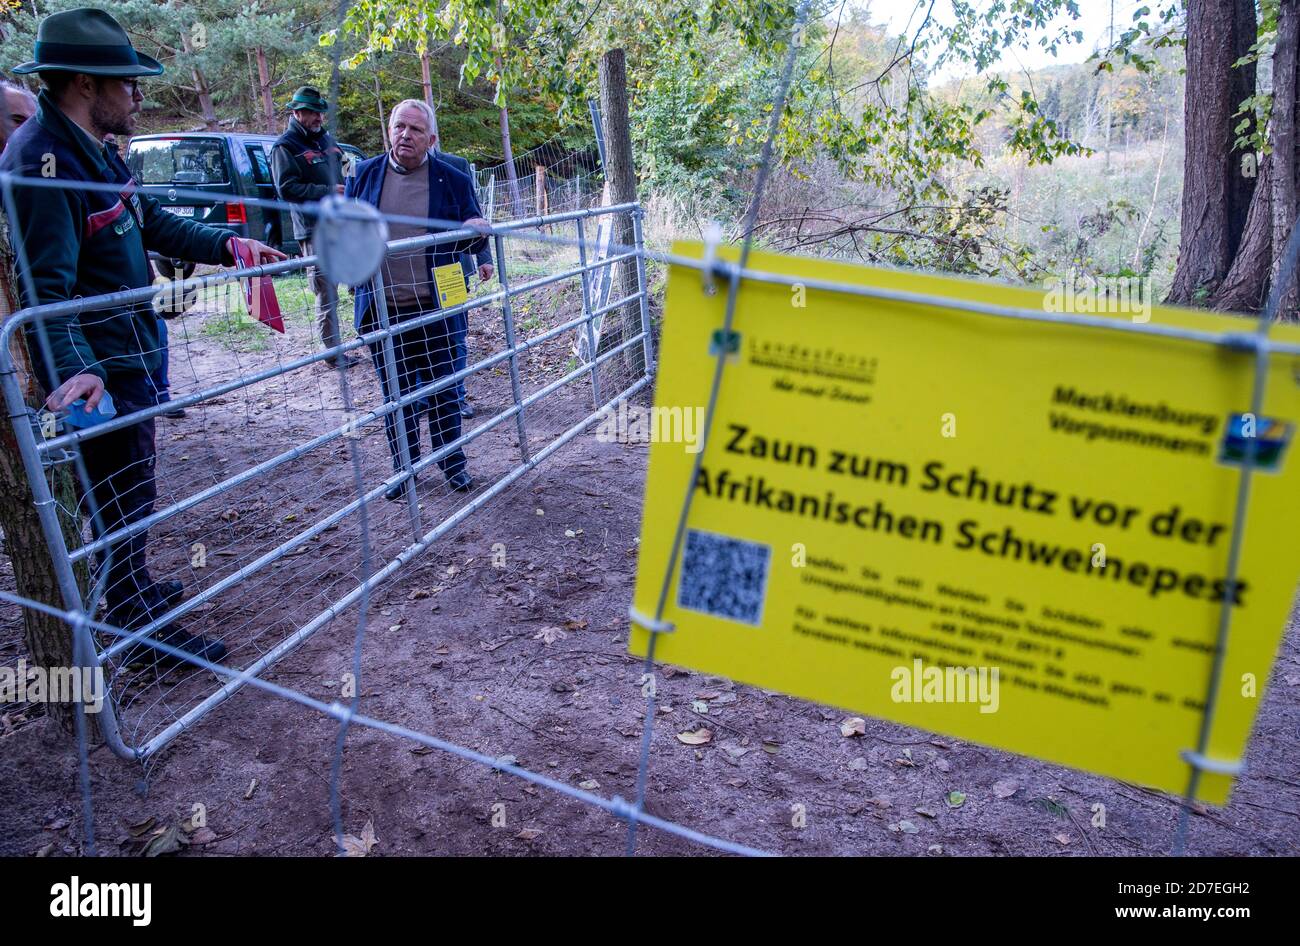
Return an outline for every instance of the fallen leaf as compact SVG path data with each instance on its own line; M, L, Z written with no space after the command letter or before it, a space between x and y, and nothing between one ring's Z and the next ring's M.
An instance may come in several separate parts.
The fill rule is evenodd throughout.
M340 856L351 857L366 857L377 843L372 820L368 820L363 828L360 837L346 834L342 837L341 842L345 852Z
M588 791L594 791L600 788L600 783L595 779L588 779L579 783L578 788Z
M523 828L515 837L520 840L529 841L535 840L542 834L542 830L533 828Z
M844 719L840 724L840 731L842 735L847 738L865 734L865 719L858 717L853 717Z
M190 844L205 845L211 843L217 839L217 835L209 828L205 826L194 832L190 837Z
M721 746L729 759L734 760L738 760L753 750L744 747L732 742Z
M559 640L565 639L568 635L558 627L551 626L543 629L533 636L533 640L542 640L545 645L549 645Z
M185 843L179 824L175 824L161 830L151 838L142 851L142 856L150 858L179 851Z
M919 828L910 821L904 820L898 823L898 829L904 833L911 834L919 833Z
M702 728L695 731L688 731L677 734L677 739L684 744L696 746L706 744L712 740L712 731L706 728Z
M705 715L709 713L709 704L702 700L693 700L691 706L692 706L692 710L698 714Z
M1019 790L1019 786L1014 780L1008 779L1004 779L993 783L992 790L995 796L999 798L1007 798L1012 796Z
M939 844L932 844L927 847L927 853L938 855L943 854L943 847Z
M571 529L567 529L564 533L566 537L571 538L575 538L577 534Z
M1067 835L1062 833L1054 835L1054 839L1064 846L1071 843L1071 838Z
M859 757L851 760L848 764L848 768L852 771L865 771L868 767L868 761L864 758Z
M155 818L151 816L143 821L128 826L129 832L135 837L141 837L150 831L155 827Z
M962 806L966 799L966 794L960 791L954 790L949 792L946 799L948 804L951 808L958 808Z

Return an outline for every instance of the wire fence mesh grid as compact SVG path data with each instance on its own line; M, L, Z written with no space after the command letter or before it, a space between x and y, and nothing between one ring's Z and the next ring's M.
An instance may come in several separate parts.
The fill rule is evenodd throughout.
M51 316L20 312L5 325L4 385L17 436L43 471L35 490L48 489L45 467L56 462L92 461L76 495L55 500L48 524L62 535L101 515L88 540L70 551L53 546L66 572L97 558L96 587L85 595L88 612L136 580L125 551L114 564L112 554L147 535L154 568L180 586L164 611L130 625L141 635L162 632L183 617L188 630L226 649L231 664L266 668L355 599L367 571L361 550L364 531L376 561L400 563L499 492L586 427L598 414L597 388L614 401L644 387L649 376L634 367L628 353L646 344L640 292L626 304L637 309L637 334L580 361L577 340L593 337L593 311L582 290L590 269L619 264L597 260L585 269L572 264L584 253L508 254L509 234L494 237L501 291L482 288L460 308L473 317L465 367L435 366L437 378L416 372L434 347L450 357L449 325L462 314L433 311L426 278L390 286L389 303L416 302L414 309L392 309L393 324L364 336L379 372L352 375L362 409L350 412L326 360L338 352L322 348L314 333L313 302L303 277L309 258L282 264L274 279L287 332L275 335L245 313L235 272L199 277L189 312L170 325L170 376L158 408L123 403L117 418L102 426L60 433L57 419L28 405L32 378L23 377L11 351L26 326L40 332ZM161 677L157 667L132 665L141 651L133 641L105 641L98 651L108 668L112 741L120 754L149 756L228 695L202 673L184 670ZM101 443L149 429L178 408L190 412L186 437L161 427L153 479L159 496L145 519L123 510L123 479L131 470L107 470ZM474 475L488 486L467 498L436 472L472 445ZM371 522L361 523L362 502L340 456L351 445L358 448ZM66 308L90 322L122 301L110 297L78 300ZM461 383L478 410L462 429L455 384ZM398 451L390 430L403 424L412 428ZM395 360L397 384L385 384L384 357ZM144 290L132 305L152 306L157 295ZM428 447L420 454L421 420L428 424ZM396 490L406 502L373 504ZM574 226L575 219L552 218L545 226ZM405 242L417 253L433 238ZM293 484L314 482L310 498ZM554 325L552 312L577 313ZM405 491L401 477L410 475L416 488Z

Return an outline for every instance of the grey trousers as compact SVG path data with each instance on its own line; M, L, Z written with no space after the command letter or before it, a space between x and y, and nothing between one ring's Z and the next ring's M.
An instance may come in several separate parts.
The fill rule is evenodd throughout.
M306 271L309 287L316 300L316 319L321 340L324 347L331 348L341 344L337 312L338 299L336 286L325 276L318 266L309 266ZM312 238L308 237L299 240L303 257L313 254Z

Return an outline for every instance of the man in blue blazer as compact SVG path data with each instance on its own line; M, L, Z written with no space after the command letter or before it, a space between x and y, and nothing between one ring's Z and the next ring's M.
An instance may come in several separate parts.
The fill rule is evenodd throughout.
M359 164L355 176L348 180L345 195L374 205L387 217L391 241L441 231L446 227L410 221L411 216L486 228L470 178L433 154L432 110L421 100L404 100L393 109L389 121L390 151ZM459 268L462 253L478 253L487 242L484 236L470 238L387 255L381 269L390 324L397 326L441 308L433 270L452 263ZM398 398L453 373L455 356L455 318L446 318L393 335L397 378L388 378L381 344L371 345L371 356L385 391ZM417 401L402 409L411 462L420 458L419 419L427 403L431 446L435 452L461 437L460 406L454 386L447 386L424 401ZM378 324L374 284L355 288L354 318L358 334L376 330ZM469 492L473 487L463 451L458 448L438 461L452 489ZM386 430L395 470L401 469L398 421L395 413L386 415ZM395 500L405 496L406 481L388 490L387 498Z
M485 242L484 247L476 254L462 254L461 263L468 291L475 270L481 282L489 281L494 273L493 258L490 243ZM463 311L456 316L454 371L461 371L467 366L467 337L468 319ZM437 149L436 144L438 139L435 134L434 155L473 179L472 167L466 158ZM464 379L457 384L457 393L463 418L472 418L476 413L467 400Z

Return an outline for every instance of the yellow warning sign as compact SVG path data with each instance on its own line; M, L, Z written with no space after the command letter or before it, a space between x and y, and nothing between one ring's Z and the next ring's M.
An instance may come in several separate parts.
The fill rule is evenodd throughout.
M730 337L722 334L727 286L707 295L695 268L670 270L655 407L635 433L652 440L635 604L641 615L655 615L684 494L693 493L681 556L670 580L655 659L1174 792L1184 791L1203 715L1222 608L1230 601L1232 621L1213 725L1198 797L1223 803L1261 700L1296 588L1300 481L1292 440L1300 407L1300 355L1272 354L1260 416L1251 415L1254 354L1201 341L1000 317L897 297L904 293L1040 311L1071 311L1211 333L1253 331L1253 323L1228 316L1151 306L1149 295L1073 285L1052 292L755 253L749 267L795 279L795 284L743 282ZM1228 581L1228 560L1242 460L1253 441L1256 457L1237 583ZM706 406L719 347L728 352L716 410L695 478L699 439L691 424ZM895 294L891 299L811 288L797 279L851 284ZM630 650L644 655L649 632L634 625ZM1277 326L1273 340L1300 345L1300 330ZM680 244L675 253L700 259L699 244Z
M450 264L434 267L434 280L437 288L440 308L449 308L460 304L466 301L468 297L464 273L459 262Z

